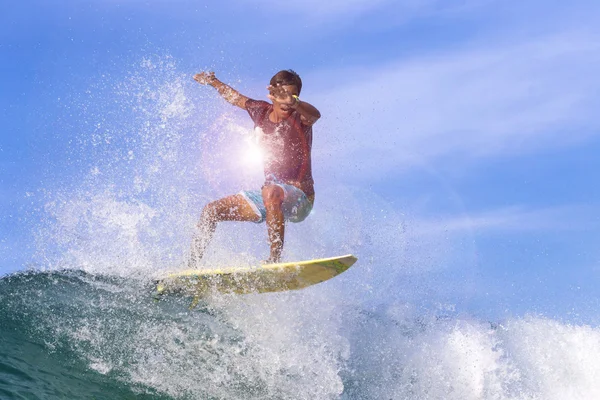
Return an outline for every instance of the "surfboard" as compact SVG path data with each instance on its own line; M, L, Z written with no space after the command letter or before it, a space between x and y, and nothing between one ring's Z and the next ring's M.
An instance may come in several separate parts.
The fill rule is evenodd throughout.
M302 289L328 280L344 272L356 262L357 258L351 254L337 257L273 264L265 264L255 268L194 269L184 270L170 273L158 280L156 287L156 294L160 295L171 292L181 292L194 296L196 303L198 298L205 297L215 292L240 294L276 292Z

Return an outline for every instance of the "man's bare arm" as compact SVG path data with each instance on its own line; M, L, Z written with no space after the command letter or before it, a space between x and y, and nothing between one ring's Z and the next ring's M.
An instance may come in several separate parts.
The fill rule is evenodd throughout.
M311 126L320 119L321 115L319 111L312 105L306 102L302 101L298 99L295 108L300 114L301 119L304 124Z
M246 102L248 98L229 86L225 84L216 78L214 72L203 72L198 74L194 75L194 78L198 83L213 86L225 100L231 104L246 110Z

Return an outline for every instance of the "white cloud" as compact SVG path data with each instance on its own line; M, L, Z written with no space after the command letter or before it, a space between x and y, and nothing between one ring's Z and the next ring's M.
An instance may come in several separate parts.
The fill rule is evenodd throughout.
M453 235L467 233L515 233L550 232L555 233L559 232L580 231L587 229L599 228L600 221L590 217L598 214L598 209L591 206L575 205L534 209L516 206L481 212L472 212L461 215L441 216L434 218L422 218L413 222L413 234L427 236L445 234Z
M409 20L414 17L462 14L476 8L480 8L485 5L496 0L466 0L459 2L450 2L442 0L331 0L327 1L319 0L308 0L292 2L283 2L276 0L247 0L247 4L260 7L270 12L294 17L305 23L312 25L321 25L325 23L337 22L343 26L352 27L352 22L357 22L353 17L359 18L371 15L385 25L392 25ZM376 29L382 26L371 26ZM372 20L366 24L371 25Z
M582 32L568 32L514 44L489 43L470 49L397 61L383 66L362 66L344 70L323 71L309 78L313 85L324 89L312 97L325 117L315 129L322 141L318 147L323 154L336 153L336 164L344 164L342 160L361 164L368 175L376 175L423 159L428 160L451 155L460 155L468 159L524 153L576 143L598 133L597 109L600 105L600 77L596 72L600 67L600 41L598 35Z
M336 19L358 14L380 7L384 4L393 2L390 0L332 0L328 1L316 0L309 0L288 2L284 2L273 0L253 0L251 4L261 6L270 10L286 14L311 18L319 20L323 18ZM419 3L427 2L431 1L406 0L402 2L415 6Z

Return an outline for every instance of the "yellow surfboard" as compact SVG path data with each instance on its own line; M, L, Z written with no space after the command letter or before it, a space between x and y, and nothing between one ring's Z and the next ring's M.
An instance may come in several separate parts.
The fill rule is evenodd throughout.
M344 272L356 262L357 258L351 254L339 257L273 264L268 264L255 268L198 269L186 270L170 273L158 281L156 288L157 294L172 292L182 292L194 296L196 300L214 292L244 294L274 292L301 289L330 279Z

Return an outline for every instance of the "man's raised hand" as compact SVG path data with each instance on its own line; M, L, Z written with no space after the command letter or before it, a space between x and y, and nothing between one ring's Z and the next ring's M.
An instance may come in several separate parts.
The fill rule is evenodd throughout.
M202 73L195 74L193 78L195 80L199 83L205 85L212 85L217 79L214 72L200 72Z
M275 86L271 85L267 87L269 94L266 96L271 100L280 104L292 107L296 105L297 101L287 89L279 85Z

